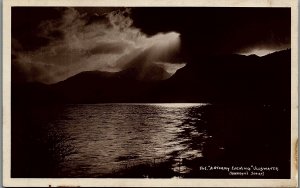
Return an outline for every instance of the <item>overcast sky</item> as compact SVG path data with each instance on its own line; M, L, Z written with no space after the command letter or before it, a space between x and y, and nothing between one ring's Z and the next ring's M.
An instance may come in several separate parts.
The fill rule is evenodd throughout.
M13 80L36 81L46 83L55 83L83 71L94 70L116 72L138 64L145 70L151 66L159 66L165 69L171 75L179 68L192 61L199 61L203 55L225 54L249 54L254 53L262 55L275 51L290 48L290 8L284 8L159 8L100 8L96 7L84 8L41 8L37 7L31 8L14 8L12 10L12 62Z

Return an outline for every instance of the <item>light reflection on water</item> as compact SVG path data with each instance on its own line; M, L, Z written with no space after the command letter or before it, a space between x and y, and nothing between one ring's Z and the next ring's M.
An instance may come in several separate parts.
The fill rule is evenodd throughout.
M63 176L67 174L70 177L77 177L83 174L90 176L97 176L112 173L122 169L123 167L131 162L135 165L152 162L155 158L174 161L173 170L176 172L180 158L187 158L191 159L202 156L202 145L207 134L196 127L201 125L201 114L199 110L208 104L194 103L164 103L142 104L130 104L123 103L119 104L96 104L66 105L64 110L56 120L50 123L49 129L49 136L53 135L61 137L62 142L58 144L56 151L62 157L58 165L58 175ZM54 132L57 134L50 134Z

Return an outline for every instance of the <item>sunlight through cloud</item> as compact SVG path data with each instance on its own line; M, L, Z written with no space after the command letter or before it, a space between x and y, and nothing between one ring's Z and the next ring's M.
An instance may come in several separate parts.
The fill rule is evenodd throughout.
M90 22L90 17L86 14L82 14L73 8L67 8L62 13L62 18L55 20L44 20L39 27L40 31L39 36L50 39L49 43L33 51L14 51L15 59L13 62L13 66L20 70L26 75L27 81L36 81L44 83L55 83L84 71L118 72L130 68L137 68L140 75L136 76L141 80L148 79L149 75L157 74L154 79L160 80L169 78L176 70L182 66L170 65L170 63L177 64L183 62L176 62L176 57L180 49L180 34L176 32L159 33L149 36L142 32L133 25L133 21L130 16L131 8L117 10L100 15L93 15L96 21ZM57 33L61 33L61 38L55 38L51 36ZM17 45L18 41L14 40L13 46ZM155 63L160 61L160 65ZM162 71L153 71L158 69Z

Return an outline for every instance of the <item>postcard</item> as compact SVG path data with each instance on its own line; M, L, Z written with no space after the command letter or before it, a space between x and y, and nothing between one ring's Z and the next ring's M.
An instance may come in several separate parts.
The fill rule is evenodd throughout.
M175 1L94 1L64 0L31 1L5 0L3 6L3 177L4 186L98 186L157 186L204 187L223 186L238 187L249 186L296 187L298 175L298 18L297 1L264 1Z

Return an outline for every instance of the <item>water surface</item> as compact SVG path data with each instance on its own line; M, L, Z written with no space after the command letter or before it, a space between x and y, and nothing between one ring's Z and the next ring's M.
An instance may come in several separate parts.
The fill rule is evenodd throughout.
M134 165L153 163L154 160L161 161L172 159L174 161L173 170L178 170L177 159L184 158L194 159L192 158L202 157L202 144L207 136L205 131L202 132L196 127L201 125L201 113L194 113L208 104L194 103L178 103L160 104L86 104L66 105L64 109L56 119L48 123L48 137L59 137L55 147L55 151L61 158L57 162L58 170L58 176L68 176L72 177L81 176L99 176L115 172ZM198 142L194 143L194 137L198 137ZM182 172L185 167L181 167Z
M290 112L288 107L279 105L241 104L170 103L131 104L121 103L101 104L37 105L31 106L23 105L13 106L12 111L12 177L21 178L42 178L53 177L57 178L72 177L100 178L104 177L141 178L145 177L160 178L180 177L187 178L246 178L241 176L230 176L227 171L208 172L199 170L200 166L214 165L221 166L249 166L253 165L262 166L269 165L278 167L281 171L270 173L266 173L264 177L256 176L248 176L247 178L290 178Z

